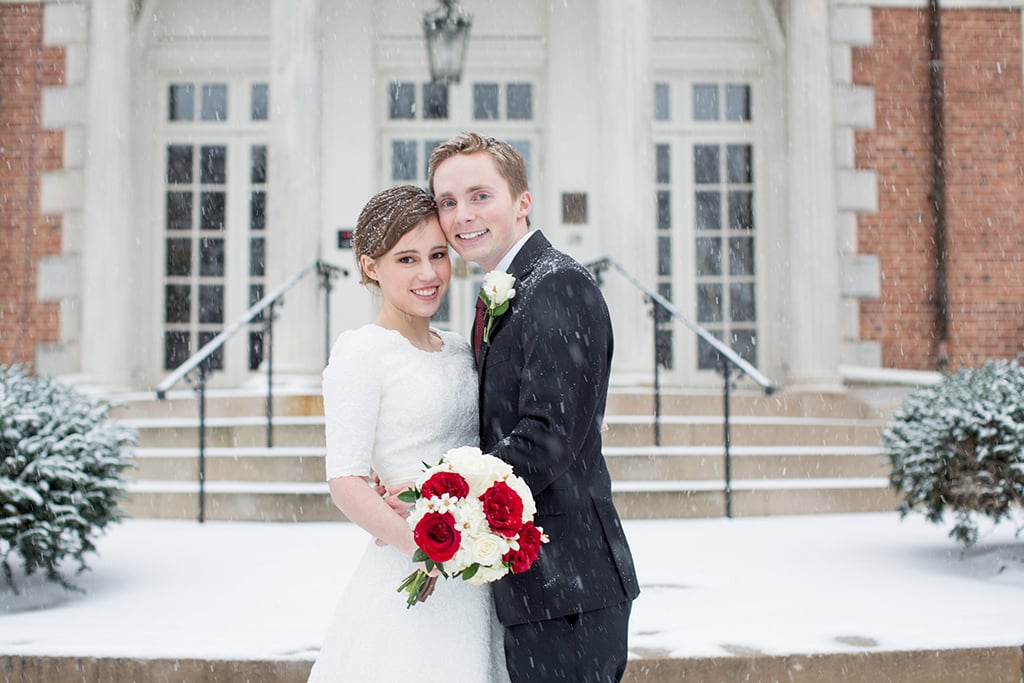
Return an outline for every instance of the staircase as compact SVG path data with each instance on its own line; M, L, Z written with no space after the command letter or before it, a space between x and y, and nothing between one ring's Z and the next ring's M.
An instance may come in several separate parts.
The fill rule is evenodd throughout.
M885 415L847 395L777 393L772 396L742 391L731 394L731 513L736 516L875 511L895 509L896 497L887 486L888 466L877 447ZM308 393L276 394L273 406L273 446L266 446L265 396L243 390L207 390L205 470L205 518L270 521L322 521L343 519L331 502L323 478L324 435L321 396ZM613 388L609 397L605 449L619 512L626 518L693 517L722 516L725 512L722 394L689 390L664 390L661 401L660 446L656 446L651 389ZM126 510L133 517L196 519L198 512L198 413L194 392L180 390L161 402L146 394L118 396L111 417L139 430Z

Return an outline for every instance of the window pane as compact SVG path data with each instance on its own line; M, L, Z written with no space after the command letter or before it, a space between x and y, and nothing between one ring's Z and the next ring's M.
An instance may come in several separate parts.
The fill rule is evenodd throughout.
M722 284L712 283L710 284L700 284L697 286L698 302L698 321L702 323L716 323L722 321Z
M731 275L744 276L750 276L754 275L754 264L753 239L749 237L734 237L729 239L729 269Z
M201 119L205 121L223 121L227 120L227 86L222 84L205 84L202 88L201 113Z
M733 121L747 121L751 120L750 96L750 87L747 85L726 85L725 89L726 93L726 119Z
M473 89L473 97L474 119L481 120L493 120L499 118L499 87L497 83L475 83Z
M200 182L207 184L222 184L226 182L226 146L203 146L200 150L201 161L200 174Z
M753 229L752 191L730 191L728 194L729 228L735 230L749 230Z
M415 117L415 84L411 82L391 82L389 85L389 115L391 119L411 119Z
M249 307L251 307L258 303L264 296L264 285L259 283L254 283L249 285ZM263 321L267 309L264 309L253 318L253 322Z
M670 191L657 191L657 227L660 231L672 228L671 215L671 206L670 199L671 195Z
M532 168L531 157L531 146L529 140L508 140L509 145L513 147L520 154L524 160L528 176L529 176Z
M668 84L662 83L656 83L654 86L654 119L660 121L666 121L670 119L669 90Z
M715 84L695 84L693 87L693 117L695 121L717 121L719 117L718 86Z
M166 230L189 230L192 225L192 216L193 194L190 192L166 192L166 199L167 203L166 212Z
M448 119L448 85L445 83L431 83L422 84L424 108L422 119Z
M756 352L757 344L756 332L753 330L734 330L731 336L731 346L741 357L751 363L756 365L757 361L757 356Z
M212 370L223 369L223 345L211 354L205 362L207 368ZM214 331L204 331L199 333L199 347L200 349L217 336L218 332Z
M655 305L655 320L659 323L666 323L671 320L671 316L666 309L659 305ZM657 291L661 296L670 302L672 301L672 288L671 283L662 282L658 284Z
M165 285L165 322L170 323L187 323L190 319L191 291L190 285Z
M188 276L191 272L191 240L187 238L166 239L166 275L171 276Z
M221 192L201 192L201 204L200 227L203 230L223 230L225 225L225 193Z
M716 276L722 274L722 265L721 240L717 238L698 238L696 241L696 263L697 276Z
M716 145L696 145L694 148L694 174L695 182L699 184L712 184L720 182L720 148Z
M253 183L267 183L267 145L253 145L251 148L251 158L250 181Z
M168 155L167 160L166 179L168 183L175 183L186 184L192 182L193 172L193 147L184 145L169 145L167 148Z
M509 83L507 86L507 107L506 118L510 120L528 120L532 119L532 85L528 83Z
M164 336L164 369L169 370L175 369L189 357L190 353L190 336L188 332L182 331L167 331Z
M263 332L259 331L250 331L248 342L248 369L252 371L258 370L262 362L264 353L263 350Z
M250 239L250 262L249 275L255 277L262 277L265 273L265 239L261 237L255 237Z
M417 151L417 141L392 141L392 167L391 174L392 180L399 181L399 180L416 181Z
M664 276L671 275L672 271L671 238L663 235L658 237L657 272L658 276Z
M169 120L173 121L194 120L194 84L172 84L169 88Z
M721 356L715 349L702 338L698 341L698 368L702 370L713 370L718 368ZM717 332L712 332L714 337L720 339L721 335Z
M672 369L673 365L673 356L672 352L673 336L671 328L666 329L658 329L655 333L656 355L656 362L662 367L668 369Z
M670 162L670 147L666 144L658 144L656 147L656 183L667 183L671 182Z
M751 145L729 145L726 147L727 165L727 182L735 184L750 184L752 180Z
M199 240L200 261L200 276L224 276L224 239L217 239L203 239Z
M431 154L435 148L444 142L444 140L429 140L424 142L424 157L423 178L425 179L429 177L429 162Z
M251 120L267 120L269 111L269 99L268 95L269 89L267 84L261 83L256 83L252 85L251 94Z
M695 228L698 230L716 230L721 229L721 212L718 192L697 192L695 195Z
M250 194L250 230L264 230L266 222L266 192L262 191L255 191Z
M224 287L221 285L199 285L199 323L218 323L223 322L224 304Z
M755 302L754 295L754 283L730 283L730 317L733 322L751 322L756 320Z

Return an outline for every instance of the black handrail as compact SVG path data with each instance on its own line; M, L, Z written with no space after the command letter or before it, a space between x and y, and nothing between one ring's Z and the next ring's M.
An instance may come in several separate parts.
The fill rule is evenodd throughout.
M330 296L335 278L349 275L346 269L317 259L311 262L253 305L241 316L212 339L169 374L156 388L157 399L165 399L168 390L192 373L196 373L195 389L199 396L198 493L198 521L203 522L205 518L205 416L206 408L205 393L207 378L211 370L209 360L227 341L246 325L261 316L265 326L266 366L267 374L266 421L266 443L268 448L273 445L273 421L273 336L274 310L276 306L283 303L283 295L315 269L320 281L318 286L325 291L325 359L330 355Z
M771 395L776 389L776 385L730 347L681 312L669 301L612 259L605 258L586 264L587 268L593 272L599 283L603 272L612 268L643 293L646 300L652 304L654 327L654 427L655 445L660 445L660 417L661 395L657 335L659 320L659 308L678 320L717 351L719 359L719 372L723 375L724 483L725 509L726 517L732 518L730 402L730 385L732 372L739 371L761 386L766 395Z

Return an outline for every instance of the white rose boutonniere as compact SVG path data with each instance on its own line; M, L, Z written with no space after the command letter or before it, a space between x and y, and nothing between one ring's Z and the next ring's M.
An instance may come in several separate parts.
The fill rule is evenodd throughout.
M487 342L489 338L489 334L494 321L497 317L502 315L509 309L509 300L515 296L516 292L514 288L515 278L508 273L497 271L490 271L484 277L483 283L478 296L484 302L486 309L486 318L482 341Z

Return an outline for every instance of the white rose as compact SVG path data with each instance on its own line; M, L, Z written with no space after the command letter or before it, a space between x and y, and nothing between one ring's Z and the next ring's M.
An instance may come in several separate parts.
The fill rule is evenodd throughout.
M492 534L486 534L471 539L470 544L473 561L480 564L481 568L495 564L499 564L502 557L508 550L508 543L499 539L498 535Z
M523 479L517 476L511 476L506 479L506 484L519 495L523 503L523 507L522 522L531 521L536 513L536 505L530 489Z
M495 481L506 478L512 473L512 468L508 464L493 456L483 454L478 447L463 447L450 450L445 454L445 464L452 471L457 472L465 478L470 487L470 498L475 498L482 494Z
M499 563L497 565L491 566L481 566L474 576L467 580L471 585L481 585L492 582L501 578L508 573L508 569L503 564Z
M491 309L496 308L515 296L516 292L514 288L515 278L511 275L507 273L498 271L491 271L484 276L482 288Z

